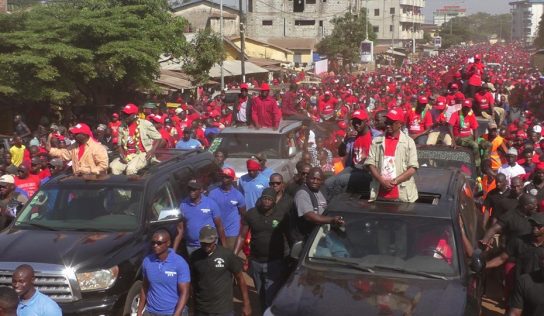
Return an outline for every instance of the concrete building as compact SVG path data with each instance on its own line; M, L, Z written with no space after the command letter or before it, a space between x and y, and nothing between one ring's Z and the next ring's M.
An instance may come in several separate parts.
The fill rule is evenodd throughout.
M204 29L208 27L213 31L220 34L220 5L214 2L206 0L199 0L194 2L184 3L172 7L172 11L174 15L184 17L190 24L189 32L196 32ZM232 8L227 6L223 5L223 36L233 36L239 34L239 24L240 22L238 10Z
M449 21L453 18L465 16L466 12L466 8L464 8L460 6L445 6L443 7L438 9L434 12L433 13L433 24L440 26L445 23Z
M521 1L516 1L510 2L512 17L512 40L516 41L516 40L528 43L532 43L537 35L539 23L544 12L544 0L523 0Z

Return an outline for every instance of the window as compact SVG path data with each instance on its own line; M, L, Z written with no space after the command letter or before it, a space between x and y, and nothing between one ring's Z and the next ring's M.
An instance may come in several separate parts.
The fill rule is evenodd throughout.
M379 16L380 14L380 13L379 9L374 9L374 16Z
M316 0L306 0L306 4L316 4Z
M323 27L323 20L320 20L319 23L319 27Z
M154 195L151 201L150 220L161 220L164 216L168 215L168 211L172 211L176 209L176 205L175 205L173 196L172 191L169 184L167 184L159 189ZM160 213L163 212L163 214Z
M304 4L305 6L304 0L294 0L293 3L293 12L303 12L304 10Z
M393 32L393 25L390 25L389 27L389 31L392 32Z
M295 25L298 26L311 26L315 25L315 20L295 20Z
M379 31L379 26L373 26L373 31L374 33L378 33Z
M395 8L393 7L391 8L390 9L390 14L393 15L395 14Z
M271 20L262 20L262 25L265 26L271 26L273 25L273 21Z
M248 12L253 12L253 0L248 0Z

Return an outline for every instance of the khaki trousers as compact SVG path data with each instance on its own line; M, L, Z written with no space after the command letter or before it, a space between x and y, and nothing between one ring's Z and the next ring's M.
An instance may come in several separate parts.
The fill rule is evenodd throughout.
M148 162L146 159L146 152L137 154L129 160L126 164L120 161L120 158L117 158L110 163L110 167L112 171L112 174L117 175L123 174L124 172L128 175L135 175L138 171L147 166Z

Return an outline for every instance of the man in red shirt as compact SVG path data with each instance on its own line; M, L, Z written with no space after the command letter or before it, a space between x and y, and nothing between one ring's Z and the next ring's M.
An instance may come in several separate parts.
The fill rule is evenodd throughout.
M351 123L357 134L354 141L350 141L346 138L340 145L338 149L339 155L346 158L345 163L345 167L354 167L358 165L362 166L368 155L372 139L371 130L368 124L369 117L364 110L358 110L353 112L351 119Z
M450 133L453 137L453 144L454 144L472 149L475 157L475 162L477 166L480 166L480 162L479 147L477 141L478 137L477 133L478 123L475 115L472 110L472 102L469 98L463 101L461 110L452 114L449 121L450 129Z
M18 172L15 178L15 186L21 190L27 193L28 197L32 197L34 193L38 191L40 184L40 178L36 175L30 174L28 168L23 165L18 166Z
M273 97L269 96L270 90L269 86L266 82L261 85L261 91L259 96L252 99L251 111L251 115L252 121L256 128L258 129L262 127L271 127L275 130L278 129L282 114L277 102Z
M160 115L155 115L151 114L150 117L151 121L159 133L161 134L163 141L159 148L174 148L175 146L175 140L170 134L164 127L164 119L165 118Z
M120 125L121 127L121 122L119 119L119 114L117 113L113 113L112 116L111 120L108 125L109 129L111 130L112 142L113 145L117 145L118 143L118 138L119 132L118 132Z
M296 95L297 85L293 83L289 85L289 90L283 95L282 100L282 114L284 118L287 118L293 116L297 114L296 104L296 100L297 94Z
M494 99L490 91L490 87L488 84L484 84L480 90L474 96L474 111L477 115L481 115L485 118L489 118L494 111Z
M424 96L419 96L417 102L416 109L411 109L408 113L408 128L409 136L418 144L426 144L427 140L427 136L430 131L433 124L431 113L427 109L428 99Z
M481 60L481 56L477 53L474 57L474 62L470 64L467 68L467 73L469 77L468 84L467 97L473 98L475 94L480 88L482 84L482 78L484 74L484 66Z
M330 91L325 91L324 95L318 99L318 108L320 117L325 121L331 119L334 115L336 105L338 102L337 98L332 97L332 95Z

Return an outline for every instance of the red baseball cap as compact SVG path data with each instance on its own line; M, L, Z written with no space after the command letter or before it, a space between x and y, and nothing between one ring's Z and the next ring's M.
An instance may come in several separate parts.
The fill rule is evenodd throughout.
M79 123L69 129L70 132L75 135L76 134L84 134L89 136L92 137L92 132L90 128L87 124L81 123Z
M469 99L465 99L462 104L462 107L465 107L472 108L472 101Z
M435 108L439 110L443 110L445 108L446 104L446 98L442 96L438 96L436 101Z
M139 111L137 106L131 103L126 105L125 106L122 111L124 113L128 115L130 115L137 114Z
M351 116L351 119L358 119L362 121L367 120L368 120L368 116L366 112L361 110L356 110L358 111L354 111Z
M404 116L402 112L398 110L395 109L391 109L386 115L386 119L387 118L393 121L402 121L404 120Z
M456 92L454 96L454 99L459 100L465 100L465 97L463 93L461 92Z
M331 95L331 92L330 91L326 91L325 90L324 95Z
M346 122L344 121L339 121L337 124L339 128L343 130L347 128L348 126Z
M116 118L119 118L119 114L117 113L113 113L112 116Z
M243 83L240 85L240 89L246 89L247 91L248 87L248 84L247 83Z
M475 60L480 60L481 58L482 57L478 54L474 55L474 57Z
M159 115L153 115L153 114L149 116L148 115L148 119L152 119L151 120L157 123L161 123L162 125L164 122L164 118Z
M269 91L270 89L269 85L267 84L269 83L262 83L260 90L263 91Z
M428 100L427 97L423 96L419 96L418 99L418 103L423 104L428 104Z
M458 87L459 89L458 84L455 83L451 85L451 89L458 89Z
M236 176L234 169L230 168L226 167L228 168L223 168L222 171L222 175L229 177L234 179Z

